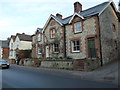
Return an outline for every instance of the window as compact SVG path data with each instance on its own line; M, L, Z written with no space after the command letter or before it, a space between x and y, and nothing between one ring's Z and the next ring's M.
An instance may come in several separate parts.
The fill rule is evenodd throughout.
M55 29L51 29L50 32L50 36L51 38L55 38Z
M115 24L112 24L112 28L114 32L116 31L116 27Z
M13 49L13 43L11 43L11 49Z
M19 46L18 43L16 48L20 47Z
M12 50L10 53L10 56L12 56Z
M82 26L81 22L76 22L75 24L74 22L74 27L75 33L82 32Z
M80 52L80 44L79 40L72 40L72 52Z
M41 34L38 34L38 39L37 37L38 41L41 41Z
M58 53L59 51L59 45L58 44L54 44L54 52Z
M38 47L38 54L41 54L41 49L42 48Z

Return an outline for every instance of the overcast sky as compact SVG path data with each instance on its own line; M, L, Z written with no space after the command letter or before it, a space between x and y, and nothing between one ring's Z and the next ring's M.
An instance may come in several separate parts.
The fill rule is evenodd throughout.
M56 13L59 13L63 15L63 18L73 14L74 12L73 3L77 1L79 1L83 6L83 10L84 10L91 7L106 1L109 1L107 0L0 0L0 40L4 40L11 36L11 35L15 35L17 33L23 33L30 34L30 35L34 34L37 28L38 27L43 28L45 24L50 15L51 14L56 15ZM117 9L118 8L118 4L119 0L113 0L116 5Z

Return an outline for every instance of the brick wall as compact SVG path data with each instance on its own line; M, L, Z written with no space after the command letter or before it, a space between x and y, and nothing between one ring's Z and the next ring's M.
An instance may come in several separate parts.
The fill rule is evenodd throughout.
M4 59L8 59L9 57L9 49L7 48L3 48L2 55L3 60Z

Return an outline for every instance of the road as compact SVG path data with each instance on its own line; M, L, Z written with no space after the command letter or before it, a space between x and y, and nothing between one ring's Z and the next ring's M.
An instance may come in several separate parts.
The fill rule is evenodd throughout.
M52 72L53 73L55 74L51 74L51 72L49 72L47 72L38 68L29 67L23 66L11 65L10 69L3 69L2 72L2 88L117 88L117 86L115 85L99 82L91 81L87 80L83 80L79 78L75 77L77 78L67 75L65 75L61 73L56 72Z

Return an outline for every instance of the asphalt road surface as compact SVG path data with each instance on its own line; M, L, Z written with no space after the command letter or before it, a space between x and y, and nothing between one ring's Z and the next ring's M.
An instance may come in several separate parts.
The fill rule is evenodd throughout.
M2 72L2 88L119 88L115 85L105 83L92 81L84 80L81 79L76 77L77 78L67 75L65 75L61 73L56 72L52 72L53 73L58 73L55 75L56 74L51 74L51 72L48 72L45 71L38 68L28 67L14 65L10 65L12 66L8 69L3 69Z

